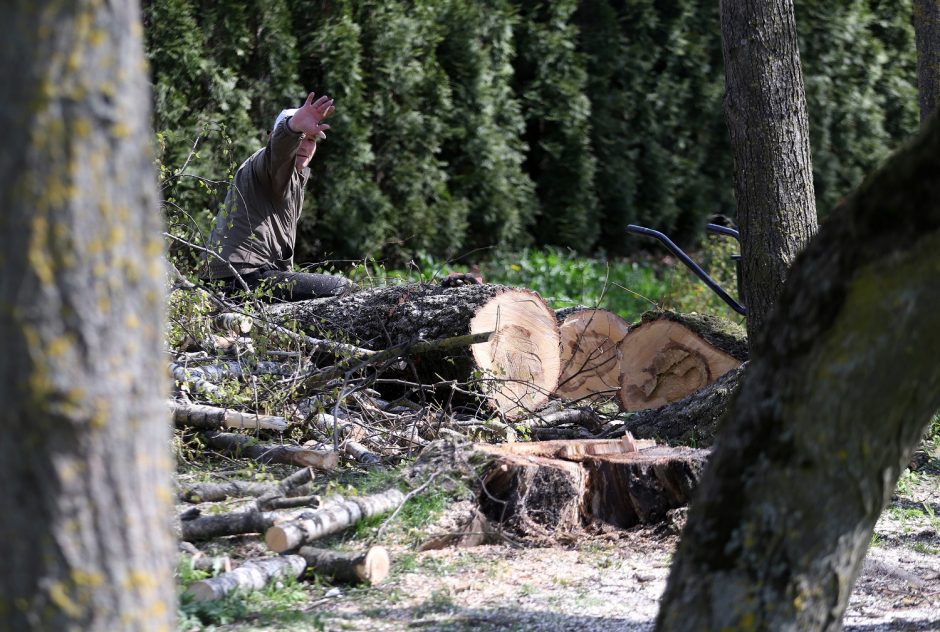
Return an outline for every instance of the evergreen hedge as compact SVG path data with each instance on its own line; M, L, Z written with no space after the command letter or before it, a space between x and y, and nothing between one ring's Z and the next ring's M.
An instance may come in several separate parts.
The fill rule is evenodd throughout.
M298 242L298 260L384 258L395 263L426 253L439 257L481 258L487 250L552 245L583 253L624 254L646 242L625 237L624 226L632 221L665 230L686 244L699 235L705 218L715 213L733 214L731 161L722 109L724 87L717 3L684 0L258 0L144 0L145 29L154 87L154 112L169 215L174 230L198 239L224 197L226 184L237 164L262 144L279 109L301 104L308 89L333 95L337 106L328 140L319 147ZM917 128L916 77L910 1L852 0L843 3L795 0L811 128L818 209L823 215L892 149Z

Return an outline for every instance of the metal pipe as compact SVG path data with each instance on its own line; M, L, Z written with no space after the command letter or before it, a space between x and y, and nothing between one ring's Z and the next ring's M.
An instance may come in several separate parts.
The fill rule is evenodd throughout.
M739 231L734 229L717 224L711 223L706 224L706 229L711 232L725 235L730 236L734 238L740 242L740 238Z
M664 233L638 225L629 224L627 228L628 232L649 236L658 239L694 273L732 309L742 315L746 315L746 308L729 295L696 263L669 238ZM736 233L732 229L725 229ZM726 227L718 227L724 229Z

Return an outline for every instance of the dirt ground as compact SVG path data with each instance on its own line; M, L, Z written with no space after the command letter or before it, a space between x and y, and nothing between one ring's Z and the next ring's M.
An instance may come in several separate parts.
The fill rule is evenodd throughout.
M232 623L203 628L221 630L450 630L639 631L652 630L659 598L665 586L671 555L678 541L675 523L606 533L551 547L532 548L505 543L467 548L448 548L420 552L402 545L390 545L394 570L385 583L369 588L305 583L300 603L291 604L290 612L258 612ZM932 459L923 471L905 474L891 503L881 517L844 621L845 629L859 632L940 631L940 460ZM427 533L447 532L472 507L468 501L452 506ZM262 543L247 541L239 549L242 556L263 555Z

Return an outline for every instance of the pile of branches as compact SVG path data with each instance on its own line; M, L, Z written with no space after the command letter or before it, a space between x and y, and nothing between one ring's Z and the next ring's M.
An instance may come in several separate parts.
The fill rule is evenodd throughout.
M217 577L193 584L188 591L197 600L217 599L234 590L256 589L285 574L298 577L312 570L345 581L379 582L388 573L388 553L380 547L347 554L312 547L316 539L351 526L363 518L397 511L421 486L406 494L395 487L367 497L320 496L312 492L313 473L329 474L342 467L368 469L392 466L441 439L460 442L611 438L627 434L688 441L688 430L661 420L678 418L665 409L623 412L678 393L675 386L711 359L698 352L677 356L650 343L668 329L695 327L673 315L663 320L646 319L632 329L611 313L585 309L551 311L534 292L496 286L450 288L421 284L365 290L355 295L279 305L250 300L238 303L179 277L170 298L168 370L173 379L173 395L167 403L182 440L230 457L299 468L276 484L226 480L180 487L179 502L195 505L180 513L179 534L193 565L227 570ZM230 561L203 556L193 543L220 537L260 533L274 556L251 561L232 571ZM678 404L674 413L717 418L737 381L737 368ZM249 499L237 511L205 512L203 505L235 498ZM715 342L715 335L696 329L682 349ZM655 387L636 383L622 366L639 375L655 374ZM669 373L674 365L681 368L678 383ZM624 354L627 342L642 354Z

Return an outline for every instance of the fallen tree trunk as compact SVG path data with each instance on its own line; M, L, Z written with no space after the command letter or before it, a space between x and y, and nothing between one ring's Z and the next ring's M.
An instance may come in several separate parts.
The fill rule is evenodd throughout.
M524 538L545 541L579 533L586 527L606 525L622 528L663 520L668 510L685 505L689 499L706 461L708 451L688 448L650 447L650 441L620 440L553 441L495 446L483 445L477 447L494 458L484 473L484 488L480 496L480 505L484 514Z
M567 400L589 399L595 401L608 401L616 398L620 388L620 367L619 344L627 334L629 326L623 319L608 310L586 309L566 310L558 314L561 345L561 374L555 394Z
M745 369L745 365L726 373L709 385L694 392L685 398L658 408L641 410L630 416L620 425L616 425L601 434L602 437L618 437L628 433L638 438L649 438L672 445L693 445L699 447L709 447L717 434L720 422L728 408L737 389Z
M621 365L619 400L623 411L634 411L658 407L679 400L708 385L729 371L740 366L747 358L747 342L744 330L733 323L714 317L695 314L681 314L666 311L646 313L639 324L632 326L619 345Z
M302 576L306 568L306 561L300 555L287 555L249 561L232 571L221 574L215 577L195 582L189 585L186 591L196 601L204 601L217 600L236 590L245 591L259 590L275 580L288 577L296 579Z
M256 533L264 533L273 526L282 522L291 522L336 505L341 505L347 501L344 497L336 495L327 497L317 496L301 497L294 499L292 503L284 503L296 507L303 497L304 502L302 508L287 512L266 511L258 508L221 514L199 515L198 509L193 508L197 513L196 517L188 519L181 515L180 528L180 539L186 541L206 540L218 537ZM270 506L277 508L278 503L274 498L262 499L258 502L259 507Z
M322 337L340 338L374 350L494 331L487 341L437 353L424 353L412 362L421 380L431 384L452 380L468 382L477 369L485 377L473 385L499 413L512 419L541 406L556 388L560 369L559 333L554 314L535 292L495 285L469 285L447 288L433 284L410 284L369 289L336 299L321 299L271 306L267 315L284 321L295 320L304 329Z
M263 512L255 510L249 510L222 514L204 515L180 522L180 539L191 542L212 539L218 537L256 533L263 533L274 524L278 518L285 519L296 518L301 512L296 512L290 516L269 512Z
M222 451L230 456L237 457L251 458L262 463L279 463L310 467L324 471L331 471L339 465L339 455L333 450L314 450L294 446L261 444L249 436L213 431L209 431L201 434L209 446Z
M288 422L283 417L240 412L233 410L204 405L186 403L170 400L168 404L173 414L173 420L176 425L204 430L214 430L222 428L272 430L283 433L288 429Z
M297 554L306 560L308 571L331 578L333 580L352 584L365 583L372 585L380 583L388 576L391 564L389 554L384 547L376 546L361 552L341 552L305 546L300 548Z
M216 502L229 498L254 497L269 497L286 496L295 492L314 479L312 468L304 467L275 484L246 481L225 481L218 483L198 483L190 486L181 491L179 495L180 500L191 503Z
M314 512L300 519L282 523L271 527L266 531L265 540L269 548L278 553L291 550L325 536L345 529L366 518L385 513L392 510L404 502L405 496L398 490L393 488L379 494L358 498L351 498Z

